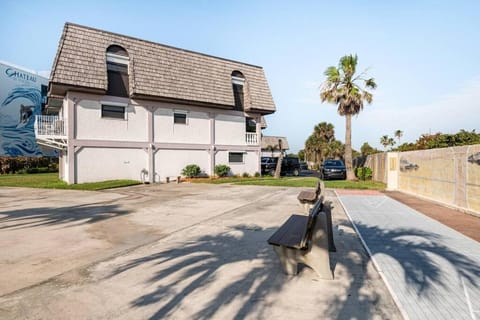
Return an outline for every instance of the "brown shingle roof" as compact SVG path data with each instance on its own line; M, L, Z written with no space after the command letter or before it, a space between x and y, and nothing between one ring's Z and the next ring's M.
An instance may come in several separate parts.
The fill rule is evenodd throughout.
M270 146L278 146L278 140L281 140L282 142L282 149L284 150L288 150L289 148L289 146L288 141L286 137L270 136L263 136L261 140L261 148L262 150L266 150L270 148Z
M265 114L275 112L275 107L264 72L261 67L220 58L168 46L70 23L66 22L54 62L50 79L51 83L51 94L64 94L66 89L73 87L82 87L86 89L105 91L107 87L106 56L106 51L109 46L114 44L119 45L126 49L129 55L130 91L133 97L149 97L170 100L188 101L233 108L234 100L231 79L231 71L238 70L243 73L247 82L245 89L245 111L258 111Z

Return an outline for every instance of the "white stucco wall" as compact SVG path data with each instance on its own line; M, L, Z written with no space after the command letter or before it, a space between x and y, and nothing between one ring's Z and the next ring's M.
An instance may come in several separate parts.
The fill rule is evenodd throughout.
M76 154L76 164L77 162L76 174L78 183L102 181L108 180L123 179L142 180L142 169L148 170L148 155L144 150L140 149L112 148L91 148L83 147Z
M68 182L69 180L69 166L67 153L66 149L63 154L59 158L59 167L62 167L62 171L60 173L59 171L60 177L63 181ZM61 161L61 165L60 163Z
M184 143L190 143L206 144L210 143L210 120L208 114L209 113L189 110L183 107L177 107L171 104L170 108L158 108L154 113L154 138L155 142ZM174 110L187 111L187 124L174 124Z
M258 171L258 164L260 160L256 152L252 151L248 152L244 152L244 163L229 163L229 151L219 151L216 155L215 161L215 165L224 164L228 165L231 169L231 173L234 175L241 175L246 172L250 174L250 175L254 175ZM233 151L230 152L243 152L241 151Z
M215 143L222 145L246 145L245 134L246 133L245 126L245 116L223 115L221 114L216 116L215 121Z
M126 108L126 115L125 119L101 118L101 102L90 100L80 100L75 107L76 117L76 139L104 140L125 141L145 141L148 139L147 124L147 111L142 107L130 105Z
M210 156L208 152L204 150L158 150L155 154L155 163L156 181L157 183L159 178L161 182L165 181L166 177L173 177L181 175L181 171L186 165L193 164L198 165L203 173L210 175Z

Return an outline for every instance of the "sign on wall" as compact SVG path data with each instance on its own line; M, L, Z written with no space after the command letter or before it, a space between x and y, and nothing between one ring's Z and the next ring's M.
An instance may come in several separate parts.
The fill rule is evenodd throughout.
M0 62L0 156L57 156L56 151L47 149L42 149L36 142L34 132L34 127L35 115L41 114L46 102L48 79L6 63Z

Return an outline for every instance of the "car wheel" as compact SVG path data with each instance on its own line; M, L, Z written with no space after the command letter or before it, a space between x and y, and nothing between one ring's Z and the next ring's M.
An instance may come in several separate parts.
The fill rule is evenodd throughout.
M299 170L298 169L294 169L293 174L294 176L298 176L299 174Z
M275 174L275 170L271 169L268 174L271 176L274 176Z

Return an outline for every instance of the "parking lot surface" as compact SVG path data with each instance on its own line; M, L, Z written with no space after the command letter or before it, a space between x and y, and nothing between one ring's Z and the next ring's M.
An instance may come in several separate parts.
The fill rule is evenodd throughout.
M331 253L331 263L334 274L334 281L320 280L309 267L301 268L297 277L283 274L276 256L265 240L292 214L302 212L295 198L300 190L295 188L195 184L177 184L145 185L99 192L13 188L0 188L0 319L148 319L163 318L186 319L229 319L233 318L262 319L288 318L303 319L401 319L399 311L348 220L334 193L327 191L327 200L332 202L336 253Z

